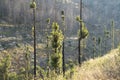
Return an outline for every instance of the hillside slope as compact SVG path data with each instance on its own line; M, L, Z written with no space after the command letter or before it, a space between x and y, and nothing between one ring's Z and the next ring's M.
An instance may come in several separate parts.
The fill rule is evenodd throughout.
M74 75L78 75L74 77L74 80L120 80L120 49L115 49L113 50L112 50L106 55L102 57L94 59L95 60L91 59L90 61L84 62L79 70L79 72L78 72Z

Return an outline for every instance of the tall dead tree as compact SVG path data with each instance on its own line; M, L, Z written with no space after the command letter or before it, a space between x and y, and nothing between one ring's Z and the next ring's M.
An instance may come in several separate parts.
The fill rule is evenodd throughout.
M78 41L78 62L80 67L82 60L81 45L81 40L82 40L81 36L79 36ZM80 20L82 20L82 0L80 0ZM82 35L82 24L80 22L80 35Z
M35 80L36 76L36 5L35 0L33 0L30 5L30 8L34 9L33 10L33 33L34 45L34 80Z
M65 74L65 57L63 56L65 56L64 52L66 52L64 50L65 46L64 48L65 42L64 44L65 38L65 20L64 11L61 11L62 24L63 28L63 35L64 37L62 47L62 65L63 75L64 78Z

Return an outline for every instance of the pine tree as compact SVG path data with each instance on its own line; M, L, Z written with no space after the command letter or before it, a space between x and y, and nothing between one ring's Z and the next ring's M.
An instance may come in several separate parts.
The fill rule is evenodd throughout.
M51 40L52 47L53 49L53 53L51 55L51 65L55 71L56 73L60 73L61 72L62 64L62 47L63 37L64 39L62 32L59 28L59 25L55 22L53 22L52 27Z
M3 52L4 56L3 60L1 61L0 68L0 76L1 74L0 79L3 80L9 80L9 69L11 65L11 58L9 54L5 51Z
M87 28L82 20L78 15L76 18L76 22L77 20L80 24L80 29L78 31L78 40L79 38L78 43L78 51L79 55L78 53L78 59L79 65L81 65L82 59L81 47L81 43L82 39L84 39L88 36L89 32L88 32Z
M26 74L25 72L26 80L29 80L29 76L30 66L30 54L28 46L24 48L26 48L25 52L26 50L25 55L25 64L26 64L25 66L25 70Z

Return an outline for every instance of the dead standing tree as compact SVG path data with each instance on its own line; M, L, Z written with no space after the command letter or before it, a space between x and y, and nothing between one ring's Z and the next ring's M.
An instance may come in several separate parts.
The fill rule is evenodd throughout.
M80 36L78 39L78 57L79 67L81 65L82 59L81 46L81 40L82 40ZM80 0L80 18L82 21L82 0ZM80 35L82 35L82 24L80 22Z
M36 16L35 18L36 12L36 5L35 0L33 0L30 5L30 8L34 9L33 10L33 26L32 30L33 28L33 33L34 45L34 80L35 80L36 76Z
M63 28L63 35L64 37L62 47L62 66L63 74L63 78L65 75L65 53L64 55L65 50L64 52L65 45L64 40L65 42L65 20L64 11L61 11L62 24Z

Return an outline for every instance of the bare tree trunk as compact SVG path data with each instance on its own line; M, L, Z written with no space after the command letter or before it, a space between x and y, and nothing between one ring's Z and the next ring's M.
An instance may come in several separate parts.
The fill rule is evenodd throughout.
M82 24L80 22L80 34L81 36L79 36L78 47L78 58L79 66L81 66L82 60L81 45L81 42L82 38L81 40L82 33ZM80 0L80 18L82 21L82 0Z

